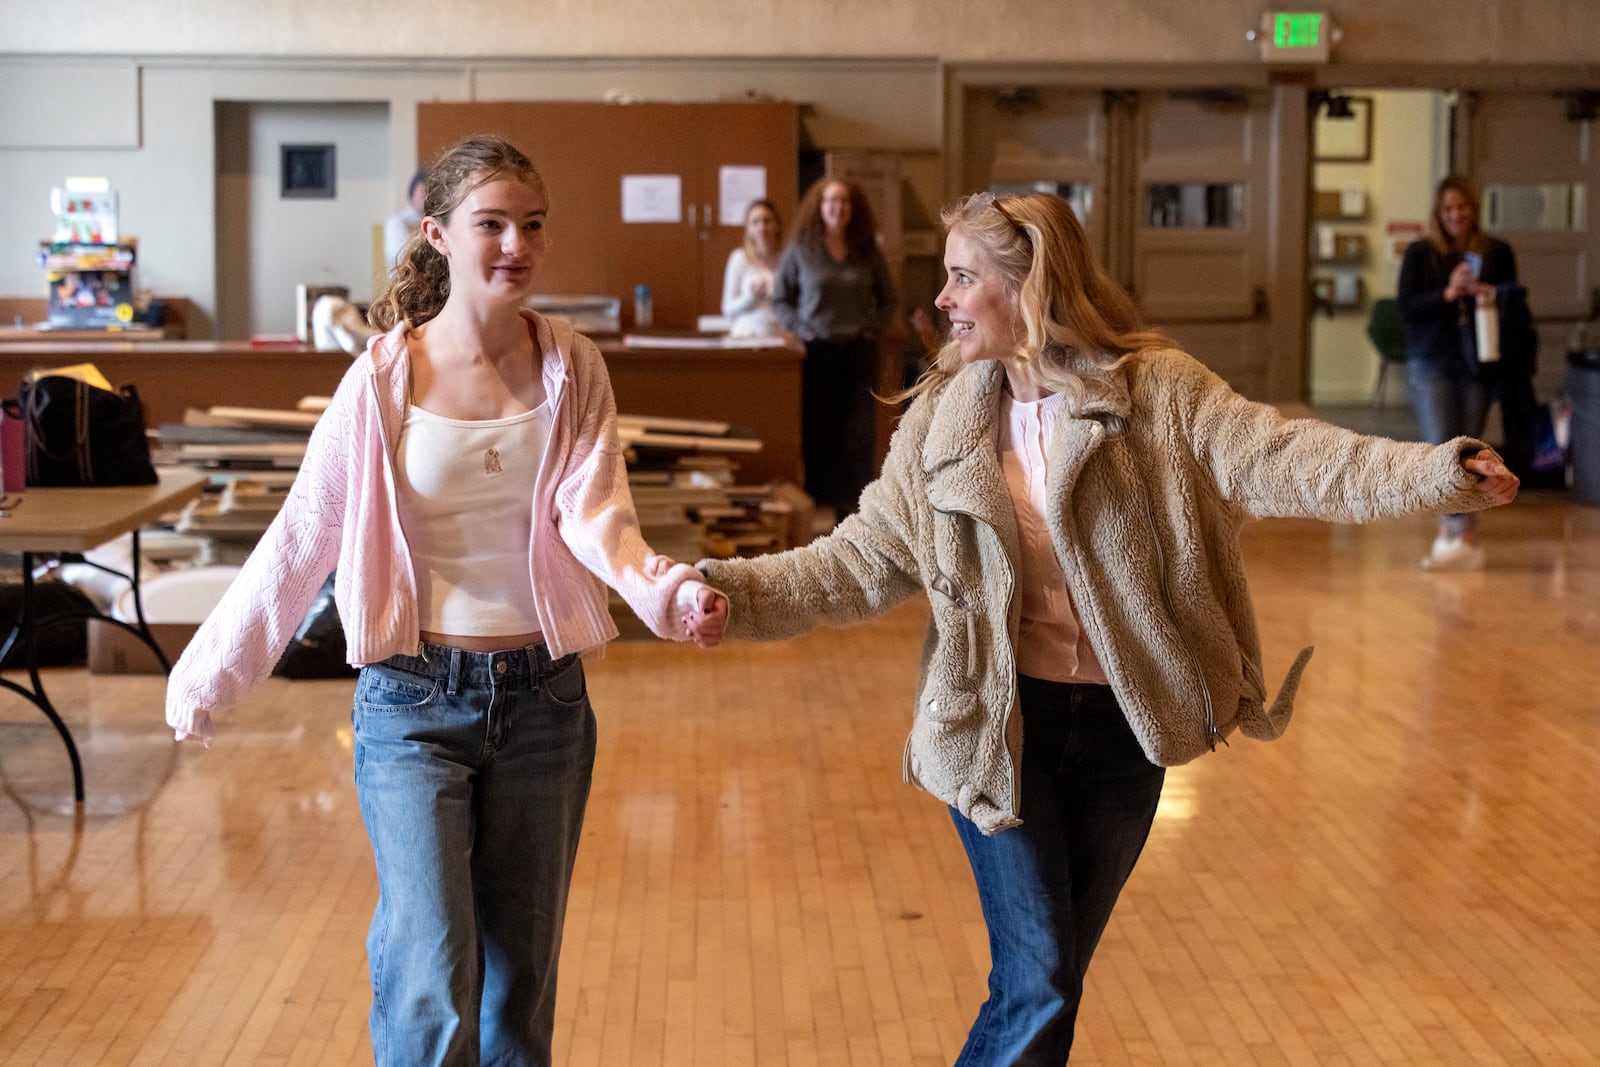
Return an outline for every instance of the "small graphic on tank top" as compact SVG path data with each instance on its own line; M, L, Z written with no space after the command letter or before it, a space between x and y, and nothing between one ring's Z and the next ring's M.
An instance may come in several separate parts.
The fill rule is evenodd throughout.
M502 473L502 467L500 458L500 454L497 448L491 447L485 450L484 459L484 468L486 474L497 474Z

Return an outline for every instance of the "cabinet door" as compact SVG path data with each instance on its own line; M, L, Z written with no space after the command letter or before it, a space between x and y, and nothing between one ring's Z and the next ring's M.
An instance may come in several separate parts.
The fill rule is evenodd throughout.
M695 215L700 252L699 314L716 314L720 309L723 278L728 257L743 241L742 210L723 218L721 198L724 167L761 167L765 172L765 197L776 205L786 232L792 223L798 196L799 107L791 102L765 101L676 105L693 124L701 158L694 185L699 197Z

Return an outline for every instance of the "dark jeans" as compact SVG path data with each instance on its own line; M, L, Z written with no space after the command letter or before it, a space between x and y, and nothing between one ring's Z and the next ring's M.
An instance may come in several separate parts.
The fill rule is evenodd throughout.
M381 1067L494 1064L498 1067L549 1067L563 917L595 756L596 727L580 662L572 655L552 662L545 646L478 654L424 644L422 656L396 656L361 670L353 711L355 773L359 803L376 859L380 895L367 941L373 996L369 1025L375 1061Z
M987 837L952 808L953 817L973 870L990 938L989 992L955 1067L1060 1067L1068 1061L1086 970L1116 901L1148 837L1162 787L1165 770L1148 762L1109 687L1048 682L1025 677L1019 679L1019 705L1024 719L1020 814L1023 825Z
M877 402L870 393L877 385L878 365L877 341L869 338L818 339L807 342L802 384L802 448L806 491L817 504L834 508L839 518L855 510L862 490L873 479Z
M1413 359L1407 363L1407 378L1423 439L1432 444L1442 444L1458 436L1482 437L1489 407L1493 398L1493 387L1489 382L1477 380L1448 366L1432 364ZM1443 524L1452 534L1460 535L1476 526L1476 516L1470 512L1444 516Z

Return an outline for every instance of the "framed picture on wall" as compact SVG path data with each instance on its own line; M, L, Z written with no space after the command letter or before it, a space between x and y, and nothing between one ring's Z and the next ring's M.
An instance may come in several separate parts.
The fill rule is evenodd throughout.
M281 198L323 198L332 199L336 197L335 148L334 144L281 144L280 152Z
M1331 95L1325 107L1318 109L1314 130L1314 162L1369 162L1372 156L1373 98L1369 96Z

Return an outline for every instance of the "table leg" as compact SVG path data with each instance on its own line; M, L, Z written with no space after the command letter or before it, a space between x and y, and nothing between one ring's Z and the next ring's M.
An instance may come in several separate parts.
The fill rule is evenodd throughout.
M12 648L19 639L25 644L24 655L31 686L30 690L0 677L0 685L17 693L30 701L44 713L62 738L70 760L74 784L74 796L77 803L82 804L84 797L83 771L77 747L70 731L47 697L39 675L33 575L34 557L33 552L22 552L23 595L17 622L7 646Z

